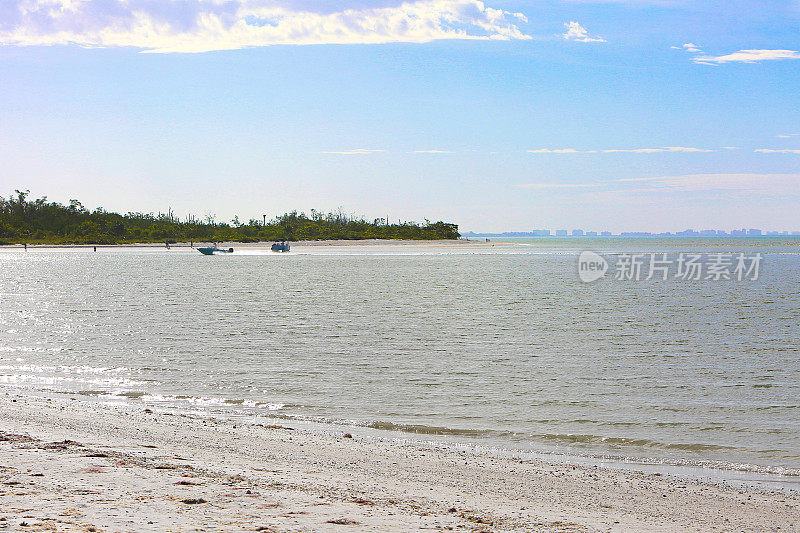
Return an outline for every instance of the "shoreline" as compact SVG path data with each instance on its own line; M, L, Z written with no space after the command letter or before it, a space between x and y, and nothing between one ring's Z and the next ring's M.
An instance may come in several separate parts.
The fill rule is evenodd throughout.
M214 527L229 531L371 531L405 531L421 529L475 531L665 531L726 529L739 531L800 530L800 494L692 480L670 474L498 456L477 450L433 446L424 442L392 442L358 434L310 432L287 420L275 424L216 418L65 398L41 398L12 389L0 394L0 478L0 518L30 524L55 525L63 531L154 531Z
M359 245L370 246L393 245L399 246L439 244L450 245L489 245L493 243L466 239L409 240L399 239L364 239L362 240L321 240L299 241L287 241L293 246L338 246ZM149 243L95 244L27 244L27 249L75 249L95 248L102 249L127 248L166 248L165 242L153 242ZM275 241L242 242L234 241L221 241L216 244L222 248L228 247L259 248L269 247ZM205 244L210 244L212 241L182 241L169 244L170 248L196 248ZM0 244L0 250L7 249L25 249L25 244Z
M522 238L504 237L474 237L455 239L417 240L393 239L321 240L286 241L294 248L314 250L329 248L334 249L353 248L376 249L382 247L393 249L435 247L458 249L484 249L499 248L513 250L530 249L555 250L606 250L610 253L617 248L605 248L609 246L621 247L625 250L630 249L652 251L673 249L680 244L687 249L704 248L723 251L740 250L767 250L784 247L793 251L800 243L800 236L724 237L650 237L590 236L586 237L526 237ZM106 250L191 250L211 243L211 241L180 241L166 246L164 242L112 244L26 244L0 244L0 251L91 250L95 248L99 251ZM275 241L241 242L232 241L222 241L215 243L221 248L232 248L236 251L267 251Z
M78 400L89 405L107 405L113 408L136 411L147 409L163 413L205 417L221 420L235 420L244 423L268 421L270 425L290 424L313 434L338 434L345 432L371 439L392 442L408 442L422 445L477 450L492 456L516 459L536 459L552 463L581 464L585 466L666 473L671 473L687 479L726 483L762 488L800 492L800 468L795 464L748 462L742 458L713 458L688 454L666 454L640 448L630 448L627 455L621 450L603 450L599 445L579 448L543 442L535 439L523 440L488 435L492 431L472 430L459 430L445 427L407 426L388 423L362 423L358 420L321 417L294 413L285 415L277 405L275 409L268 405L266 410L248 406L243 409L220 398L204 398L205 406L194 406L175 399L149 399L147 394L132 397L96 391L72 391L45 388L41 389L15 388L16 393L46 400L56 398Z

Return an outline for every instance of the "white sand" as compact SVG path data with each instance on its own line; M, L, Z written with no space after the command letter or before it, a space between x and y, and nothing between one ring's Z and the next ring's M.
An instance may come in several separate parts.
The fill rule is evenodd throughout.
M476 238L471 240L465 239L449 240L445 239L437 240L370 239L356 240L317 240L289 241L292 248L297 247L402 247L414 246L419 247L432 246L463 246L490 247L495 244L510 244L502 243L487 242L483 239ZM166 248L164 243L153 242L155 243L142 243L103 245L80 244L76 245L66 244L43 244L39 245L31 244L26 245L28 250L65 249L91 249L95 247L100 251L105 249L126 248ZM267 249L276 241L265 241L246 243L235 241L216 242L220 248ZM191 245L195 248L209 245L211 241L181 241L170 245L170 248L187 248ZM23 250L23 244L0 245L0 250Z
M752 488L743 490L660 475L496 457L466 450L382 441L365 437L352 438L260 425L163 412L147 413L143 407L123 407L67 398L45 399L6 389L0 397L0 531L414 531L418 530L497 531L800 531L800 498L796 493L789 495Z

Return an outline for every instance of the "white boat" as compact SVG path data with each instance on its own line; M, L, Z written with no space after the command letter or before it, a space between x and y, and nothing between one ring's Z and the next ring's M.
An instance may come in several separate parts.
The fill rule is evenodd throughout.
M216 243L213 243L213 246L209 247L199 247L198 251L204 255L211 255L218 254L233 253L234 249L233 248L223 249L218 247Z

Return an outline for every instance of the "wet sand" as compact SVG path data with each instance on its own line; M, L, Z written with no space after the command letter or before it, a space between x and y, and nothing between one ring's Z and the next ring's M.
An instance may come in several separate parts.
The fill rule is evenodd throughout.
M413 240L391 239L365 239L361 240L312 240L288 241L291 246L310 247L333 247L366 246L370 247L381 246L429 246L433 245L452 246L490 246L495 243L481 239L470 239ZM95 245L89 244L28 244L26 248L30 250L45 249L92 249L96 247L99 251L104 249L127 248L166 248L165 243L140 243ZM244 243L235 241L216 242L220 248L267 249L276 241L265 241ZM169 245L170 248L195 248L210 245L210 241L181 241ZM11 245L0 245L0 249L13 250L21 250L25 249L21 243Z
M800 495L752 488L742 489L661 474L498 457L470 450L355 436L314 433L297 428L287 421L247 423L198 415L87 401L66 396L47 399L9 389L0 393L0 531L419 531L724 531L800 531Z

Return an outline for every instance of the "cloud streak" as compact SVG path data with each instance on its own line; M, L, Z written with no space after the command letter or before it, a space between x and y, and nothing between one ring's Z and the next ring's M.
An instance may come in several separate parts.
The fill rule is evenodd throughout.
M688 192L699 191L743 191L767 193L796 193L800 192L800 174L693 174L687 175L641 178L629 178L617 180L617 183L648 184L654 188Z
M86 47L131 47L151 52L189 53L277 45L420 43L446 39L499 40L531 39L518 25L528 22L524 15L490 7L480 0L410 0L394 6L321 12L292 9L275 0L177 0L166 2L147 0L9 0L17 7L5 6L0 24L0 45L29 46L54 45L76 45Z
M714 56L705 54L699 46L690 42L682 45L681 47L673 46L671 48L684 51L695 55L690 60L698 64L715 65L738 62L745 63L754 63L762 61L768 61L794 59L800 59L800 52L791 50L775 49L748 49L724 55Z
M648 148L626 149L610 149L601 151L604 153L614 153L618 152L627 153L650 153L673 152L698 153L711 152L715 150L690 147L663 147L661 148Z
M583 194L585 189L591 189L585 193L598 194L597 187L608 192L662 194L666 193L743 192L758 194L800 194L800 174L748 174L742 173L728 174L721 173L717 174L698 174L620 179L587 183L530 183L517 185L521 188L540 190L573 190L573 194Z
M531 149L526 151L529 153L537 153L558 154L586 153L579 150L569 148L561 149L549 149L544 148L540 149Z
M702 55L692 58L695 63L708 64L719 64L736 62L751 63L766 61L796 59L800 59L800 52L791 50L773 50L751 49L749 50L742 50L726 55L716 56Z
M579 188L577 189L606 186L605 183L529 183L517 185L521 188L532 189L568 189Z
M385 152L385 150L379 149L351 149L353 150L331 151L325 151L319 152L320 154L333 155L367 155L377 153Z
M646 154L651 153L675 152L698 153L713 152L716 150L690 147L660 147L658 148L613 149L595 150L579 150L570 148L556 149L549 149L545 148L537 149L531 149L527 150L528 153L545 154L582 154L605 153L642 153Z

